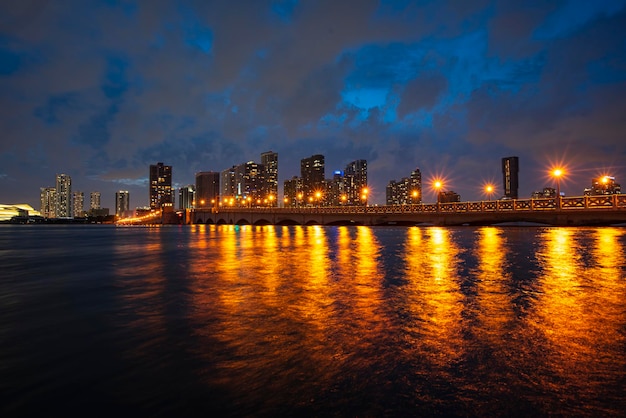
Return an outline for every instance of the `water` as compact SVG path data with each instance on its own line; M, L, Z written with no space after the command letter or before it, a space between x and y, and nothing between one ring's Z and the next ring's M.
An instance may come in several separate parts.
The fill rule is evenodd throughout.
M213 226L118 227L99 225L0 225L0 416L120 416L428 416L623 416L626 409L626 229L617 228L456 228Z

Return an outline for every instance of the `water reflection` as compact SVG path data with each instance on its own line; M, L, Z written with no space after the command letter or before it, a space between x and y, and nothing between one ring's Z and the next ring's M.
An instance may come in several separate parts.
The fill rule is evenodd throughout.
M409 282L410 300L410 312L415 319L408 332L414 335L415 343L423 355L431 362L444 370L461 355L463 350L463 342L461 332L462 321L463 299L457 278L458 249L450 237L450 229L432 227L425 230L415 227L408 230L405 255L406 271L406 278Z
M615 349L615 340L624 341L622 327L624 323L623 292L615 283L622 279L612 260L623 252L617 240L619 233L613 229L597 230L594 238L588 229L553 228L546 230L538 256L542 266L543 274L540 281L540 296L535 306L536 312L533 323L543 339L542 355L545 360L540 364L539 375L543 386L560 388L555 395L557 408L575 403L580 396L602 398L608 380L616 378L611 369L617 365L624 367L624 352ZM586 260L590 258L594 260L595 268L589 269ZM616 355L609 361L607 356Z

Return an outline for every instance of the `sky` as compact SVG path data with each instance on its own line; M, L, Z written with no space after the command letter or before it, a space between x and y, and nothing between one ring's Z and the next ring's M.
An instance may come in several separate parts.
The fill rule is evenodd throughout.
M56 173L70 174L74 191L101 191L103 207L114 208L115 191L129 190L131 207L148 206L148 165L162 162L172 166L175 187L195 183L195 172L221 170L249 161L260 162L260 154L269 150L279 153L279 192L284 180L300 175L300 160L315 154L325 155L327 178L353 160L367 159L371 202L383 204L388 181L408 177L416 167L422 171L425 203L437 200L429 187L435 177L444 178L444 189L458 192L463 200L485 200L484 185L491 181L503 195L501 158L518 155L520 163L520 198L555 183L548 173L553 166L564 165L566 174L559 187L567 195L580 195L596 175L611 174L626 187L626 0L530 1L291 0L183 1L69 0L65 1L24 0L0 4L0 203L27 203L38 209L40 188L54 186Z

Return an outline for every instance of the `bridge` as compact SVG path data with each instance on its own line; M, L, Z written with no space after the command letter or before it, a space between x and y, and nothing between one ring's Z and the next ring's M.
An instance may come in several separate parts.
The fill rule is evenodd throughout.
M560 226L611 225L626 223L626 194L551 198L483 201L403 205L280 208L240 207L199 208L190 210L179 216L179 222L168 222L163 218L162 223L168 223L278 225L447 225L482 225L532 223Z

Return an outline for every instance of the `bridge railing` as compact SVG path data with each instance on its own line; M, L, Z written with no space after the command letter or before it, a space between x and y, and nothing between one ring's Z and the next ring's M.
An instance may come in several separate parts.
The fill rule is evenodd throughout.
M363 213L386 214L411 213L455 213L478 212L556 211L561 210L565 211L576 210L626 210L626 194L616 194L612 195L586 196L551 198L521 199L457 202L443 203L429 203L398 205L348 206L289 207L285 208L273 207L234 207L204 208L194 209L198 211L225 212L241 212L253 211L257 213L297 213L308 214L312 213L327 214L348 214Z

